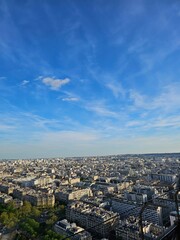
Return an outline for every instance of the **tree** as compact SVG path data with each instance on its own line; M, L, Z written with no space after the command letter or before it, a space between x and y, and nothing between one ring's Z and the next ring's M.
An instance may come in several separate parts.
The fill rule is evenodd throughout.
M45 234L44 240L61 240L65 237L62 235L58 234L51 230L49 230L48 232L47 230L46 236Z
M24 201L24 203L22 207L21 208L20 214L22 217L30 215L30 214L32 210L32 206L30 202L26 201Z
M5 225L8 223L9 219L8 213L7 212L3 212L0 216L0 220L4 226Z
M11 202L9 202L6 206L7 211L10 212L15 212L16 210L15 204L12 200Z
M2 224L9 228L13 228L18 222L18 219L14 213L10 212L11 213L5 212L3 212L0 217L0 222L1 220Z
M39 223L33 219L29 218L28 217L27 222L31 227L37 231L39 227Z
M57 217L54 213L47 221L46 219L46 224L48 225L52 225L56 222L58 218Z
M31 211L31 215L35 217L36 217L40 216L41 212L37 207L33 206Z
M30 236L34 238L38 235L39 227L39 223L33 219L29 218L27 219L26 220L26 221L21 223L20 225L20 229Z
M15 214L15 213L10 212L9 215L9 221L7 225L8 228L12 228L18 223L18 219Z

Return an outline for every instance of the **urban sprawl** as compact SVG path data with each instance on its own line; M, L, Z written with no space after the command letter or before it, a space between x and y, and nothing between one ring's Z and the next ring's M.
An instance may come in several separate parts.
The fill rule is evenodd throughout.
M51 221L51 232L61 235L63 239L89 240L94 239L141 239L143 233L144 239L155 239L163 235L173 225L177 218L177 201L180 202L180 195L175 196L177 188L180 168L180 154L147 154L143 155L121 155L94 157L34 159L25 160L0 160L0 202L1 206L0 219L0 239L4 235L12 232L24 234L24 237L31 239L31 237L19 227L21 223L18 222L11 226L6 226L3 216L2 206L5 207L12 203L15 209L22 208L24 204L30 203L31 207L35 207L41 213L34 221L45 226L50 218L49 214L53 208L60 206L64 206L64 210ZM40 239L37 235L34 239Z

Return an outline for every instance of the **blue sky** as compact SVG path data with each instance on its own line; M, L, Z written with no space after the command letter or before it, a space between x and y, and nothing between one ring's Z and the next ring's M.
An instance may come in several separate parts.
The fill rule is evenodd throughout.
M180 2L175 0L152 1L146 0L111 0L69 0L63 1L55 0L51 1L47 0L0 0L0 147L0 158L19 158L96 155L134 153L167 152L180 152L180 27Z

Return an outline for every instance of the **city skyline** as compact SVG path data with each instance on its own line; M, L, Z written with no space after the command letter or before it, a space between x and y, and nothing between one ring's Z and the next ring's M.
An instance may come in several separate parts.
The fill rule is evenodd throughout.
M19 158L80 156L141 153L179 152L180 132L180 82L179 78L180 68L180 31L179 27L180 15L180 3L176 1L151 2L138 0L139 1L89 1L46 1L9 1L1 0L0 5L0 91L0 158Z

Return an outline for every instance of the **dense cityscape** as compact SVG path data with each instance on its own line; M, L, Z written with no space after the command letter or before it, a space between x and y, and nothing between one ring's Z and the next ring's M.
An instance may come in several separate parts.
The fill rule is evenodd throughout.
M178 176L180 168L180 154L176 153L172 154L119 155L67 158L51 158L14 160L0 160L0 235L1 239L76 239L81 240L104 239L158 239L168 232L176 222L178 216L177 211L177 207L180 202L180 195L175 196L178 188Z

